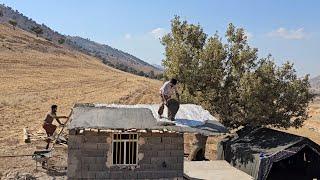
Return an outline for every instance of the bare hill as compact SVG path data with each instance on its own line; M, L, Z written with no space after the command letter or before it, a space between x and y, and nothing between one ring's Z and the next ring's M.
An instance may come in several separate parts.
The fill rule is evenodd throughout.
M76 37L63 35L55 31L48 27L44 24L39 24L33 20L25 16L21 13L11 8L4 5L0 4L0 23L7 23L11 20L15 21L17 24L16 26L22 29L31 33L36 33L31 29L38 27L43 31L39 36L57 45L59 45L76 50L95 57L99 59L104 63L108 65L124 71L139 75L144 76L155 78L154 74L156 75L161 73L162 70L145 62L138 58L134 56L120 50L111 47L107 45L97 43L81 37Z
M139 103L154 103L158 102L158 89L161 84L161 82L123 72L106 66L97 59L79 52L66 49L35 35L20 29L13 30L11 26L7 25L0 25L0 137L0 155L15 154L32 154L38 145L44 147L45 141L39 141L28 144L21 142L22 132L22 127L28 127L31 133L43 132L41 125L45 114L49 109L51 104L57 104L59 107L59 114L67 115L73 104L77 102L92 102L132 104ZM4 158L0 159L0 177L5 174L7 170L13 171L19 171L32 172L35 167L31 157L20 157L18 158ZM57 157L63 158L65 154Z
M311 79L310 80L311 89L318 94L320 94L320 75Z

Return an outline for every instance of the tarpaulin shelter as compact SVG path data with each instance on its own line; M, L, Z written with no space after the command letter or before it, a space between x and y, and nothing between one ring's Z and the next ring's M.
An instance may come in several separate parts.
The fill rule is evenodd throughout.
M221 160L225 160L235 167L245 172L258 180L273 179L307 179L320 178L320 146L314 142L307 138L268 128L258 128L246 127L237 131L235 135L227 137L218 143L218 150L217 159Z

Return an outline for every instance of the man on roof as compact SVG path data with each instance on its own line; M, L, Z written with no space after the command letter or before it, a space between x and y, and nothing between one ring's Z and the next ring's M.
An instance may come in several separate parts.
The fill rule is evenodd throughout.
M65 119L69 117L65 116L57 116L56 111L57 113L57 105L52 105L51 107L51 111L47 113L47 114L44 120L43 127L45 130L48 138L47 140L47 144L46 149L48 149L50 143L52 139L53 141L53 135L57 127L57 126L53 124L54 119L56 119L56 120L60 125L64 125L59 119L65 118Z
M176 96L179 101L179 94L177 90L177 80L173 78L169 81L165 82L160 89L160 94L162 102L159 108L158 113L160 118L162 118L162 115L164 110L164 106L171 107L168 103L175 102L177 101L173 101L172 96L174 92ZM174 120L174 115L175 117L176 111L175 113L170 111L169 107L169 115L171 114L175 114L172 116L167 118L171 119L169 120ZM176 109L177 112L177 108L173 108ZM175 104L177 104L176 102Z

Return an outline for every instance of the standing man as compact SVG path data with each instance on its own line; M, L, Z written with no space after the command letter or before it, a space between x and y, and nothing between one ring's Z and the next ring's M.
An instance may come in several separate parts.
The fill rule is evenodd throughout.
M64 125L65 124L61 123L59 119L62 118L69 118L66 116L58 116L56 115L57 109L57 105L52 105L51 107L51 111L48 113L47 114L44 121L43 127L45 130L48 138L47 140L47 144L46 149L50 148L49 147L49 145L53 137L52 137L57 127L57 126L53 124L53 120L56 119L56 120L60 125Z
M177 80L173 78L169 81L165 82L161 88L160 89L160 94L162 102L159 108L158 113L160 118L161 118L163 113L164 107L164 105L168 106L168 102L173 94L174 92L179 101L179 93L178 93L176 85L177 85Z

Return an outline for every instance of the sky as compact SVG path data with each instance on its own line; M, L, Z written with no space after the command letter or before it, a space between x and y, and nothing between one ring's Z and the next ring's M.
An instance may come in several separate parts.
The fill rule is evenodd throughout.
M217 32L223 37L228 23L232 23L236 26L244 28L249 38L249 45L259 48L259 57L266 57L269 53L273 56L278 66L287 61L293 62L299 76L310 74L312 78L320 74L319 46L320 38L320 1L314 0L211 0L115 0L66 0L0 0L0 2L17 10L41 24L42 23L63 34L80 36L101 43L106 44L129 53L147 62L160 65L164 55L164 48L160 42L160 38L170 31L170 20L177 15L191 23L200 24L206 33L210 36Z

